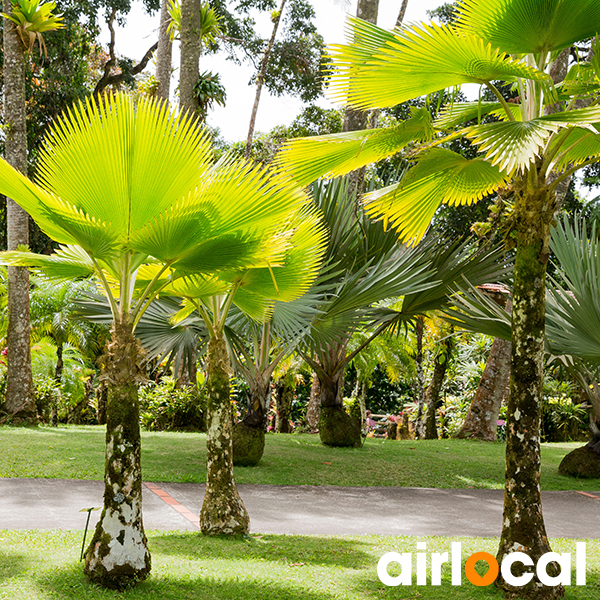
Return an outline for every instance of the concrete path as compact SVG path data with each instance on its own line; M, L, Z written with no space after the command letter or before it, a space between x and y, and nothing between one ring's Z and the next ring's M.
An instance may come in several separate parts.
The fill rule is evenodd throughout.
M503 491L466 489L458 490L423 488L239 485L238 489L251 518L251 531L263 533L339 535L352 534L476 536L497 536L501 530ZM98 481L0 478L0 529L84 529L86 513L78 512L84 508L102 506L103 483ZM144 524L147 529L195 531L204 493L204 484L146 483L143 490ZM555 491L542 493L545 523L549 537L586 538L600 538L600 492ZM100 513L92 512L90 524L95 525Z

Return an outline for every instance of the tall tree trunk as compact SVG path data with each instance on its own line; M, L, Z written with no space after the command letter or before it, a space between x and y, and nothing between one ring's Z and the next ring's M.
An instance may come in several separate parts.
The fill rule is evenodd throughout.
M543 377L546 265L549 253L548 245L554 209L554 196L545 189L528 190L525 182L516 182L514 219L517 245L514 273L512 324L512 349L510 391L507 408L505 488L502 532L497 557L499 563L508 554L518 549L528 555L535 565L543 554L551 550L547 537L542 512L540 480L540 427ZM551 599L564 597L563 586L545 587L534 575L530 583L522 587L512 586L500 575L496 582L500 588L510 593L517 593L521 598ZM532 569L515 562L512 573L517 576Z
M273 19L273 28L272 33L264 53L257 79L257 85L255 99L251 115L245 151L245 158L248 159L250 157L257 114L262 89L267 70L270 57L283 11L287 0L282 0L279 11Z
M427 406L427 410L425 424L425 439L438 439L438 433L436 423L436 414L440 404L440 395L448 364L453 347L453 339L450 334L447 338L440 342L440 346L434 360L434 367L432 379L425 393L425 402Z
M360 131L366 129L369 121L369 111L358 110L350 107L346 107L344 113L343 132ZM377 24L379 0L359 0L357 6L357 17L373 24ZM365 168L363 167L350 173L348 177L348 192L351 196L355 195L357 199L362 192L364 185Z
M415 325L416 343L416 355L415 359L417 375L417 414L415 424L415 438L420 440L423 436L423 417L425 397L424 375L423 368L423 335L424 323L422 317L418 317Z
M167 102L169 101L172 58L172 44L167 29L170 19L168 8L170 0L161 0L159 36L157 54L156 78L158 83L157 96Z
M205 496L200 515L200 529L206 535L226 535L247 534L249 530L249 517L235 485L232 455L232 418L229 381L230 375L228 351L222 333L210 338L208 349L208 371L207 384L208 392L207 415L207 479Z
M311 433L317 432L320 415L320 384L318 376L314 373L310 393L309 404L307 409L306 420L308 426Z
M265 444L265 432L267 425L267 416L270 400L270 370L268 376L261 374L252 381L247 381L249 388L247 399L247 411L243 420L233 426L233 464L247 466L257 464L263 456Z
M486 441L497 441L497 422L502 402L507 393L510 381L511 349L511 342L499 338L494 338L484 370L464 423L454 437L464 439L478 439Z
M85 558L85 572L91 580L107 588L121 589L148 576L151 566L151 562L142 520L141 441L139 419L138 387L141 376L140 364L141 352L139 344L134 336L131 324L125 321L113 325L112 340L108 347L108 360L104 379L108 389L106 412L106 450L104 507Z
M275 385L276 409L276 414L275 431L278 433L292 433L291 422L291 418L292 408L295 390L295 386L289 384L286 378L280 378Z
M34 421L36 416L31 365L30 342L29 271L22 267L8 267L8 320L7 343L7 374L5 411L19 420ZM4 54L4 108L5 158L7 162L22 173L27 174L26 97L24 48L16 32L14 25L5 19L3 32ZM6 218L7 222L7 250L17 250L19 245L27 245L29 241L29 215L11 199L7 198ZM3 9L6 14L12 14L12 1L3 0Z
M200 0L181 0L180 62L179 103L182 110L187 109L190 113L195 115L199 106L198 101L194 94L194 87L199 79L199 62L201 51L199 34L200 30Z

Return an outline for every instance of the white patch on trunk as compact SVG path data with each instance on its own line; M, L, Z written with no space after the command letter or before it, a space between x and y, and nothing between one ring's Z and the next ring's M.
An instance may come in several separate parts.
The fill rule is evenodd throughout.
M519 421L521 417L521 413L519 409L517 408L514 413L514 417L516 421Z

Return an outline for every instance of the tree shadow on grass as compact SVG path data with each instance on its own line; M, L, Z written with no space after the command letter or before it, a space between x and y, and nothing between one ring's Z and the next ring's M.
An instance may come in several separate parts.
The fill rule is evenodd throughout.
M152 554L177 555L194 559L251 560L266 560L285 564L300 563L312 565L332 566L356 569L373 567L377 561L369 551L370 545L367 541L344 537L260 535L247 538L210 537L197 533L169 533L152 535L148 540Z
M35 585L56 600L99 600L109 598L128 600L158 599L163 600L333 600L340 597L322 591L312 592L288 581L275 582L267 580L248 579L222 580L209 577L203 577L201 573L190 572L184 579L180 576L164 577L151 577L137 586L120 592L105 590L85 579L80 565L72 564L65 568L51 573L37 579Z
M28 567L28 559L20 554L7 552L0 549L0 583L12 578L20 575L26 571Z

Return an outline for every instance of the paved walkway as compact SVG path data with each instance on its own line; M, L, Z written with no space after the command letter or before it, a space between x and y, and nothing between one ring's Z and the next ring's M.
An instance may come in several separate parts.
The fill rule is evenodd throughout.
M370 487L239 485L238 489L251 518L251 531L264 533L337 535L352 534L475 536L497 536L501 530L503 497L503 490L449 489ZM86 516L80 509L102 505L103 483L98 481L0 478L0 529L84 529ZM204 484L145 483L143 491L144 522L146 529L179 530L197 531L199 514L204 494ZM545 523L549 537L586 538L600 538L600 492L555 491L542 493ZM100 513L92 512L90 524L95 525Z

